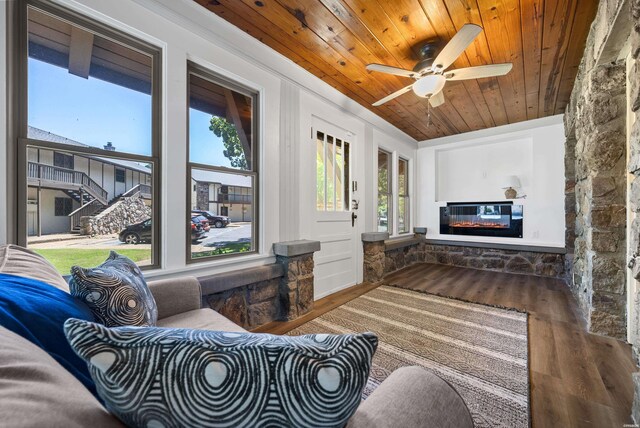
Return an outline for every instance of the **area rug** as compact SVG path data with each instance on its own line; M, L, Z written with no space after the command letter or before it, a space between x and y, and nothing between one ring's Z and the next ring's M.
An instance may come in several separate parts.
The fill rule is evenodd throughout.
M363 394L365 398L391 373L399 367L417 365L432 371L456 387L470 409L476 427L529 427L529 401L527 314L393 287L381 286L291 331L290 335L329 333L337 334L370 331L377 333L380 342L373 363L368 384Z

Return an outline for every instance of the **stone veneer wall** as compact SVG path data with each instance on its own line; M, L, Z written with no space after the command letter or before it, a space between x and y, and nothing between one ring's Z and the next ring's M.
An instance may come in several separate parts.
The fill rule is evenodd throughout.
M84 216L80 218L81 230L81 234L93 236L98 235L108 235L118 233L128 226L145 220L151 218L152 212L151 207L145 204L144 199L138 195L135 196L125 197L116 202L101 213L95 216Z
M217 311L235 323L247 329L252 329L269 322L292 320L305 314L313 308L314 300L314 267L313 252L321 249L318 241L292 241L292 242L274 244L276 264L263 266L199 278L203 291L203 304Z
M493 248L470 247L463 244L444 244L429 242L420 234L416 234L414 238L400 241L386 241L363 242L364 248L364 281L369 282L377 282L382 280L384 276L411 265L424 262L500 272L505 272L559 278L564 278L565 272L565 266L564 255L554 253L512 250Z
M204 299L205 305L210 307L240 326L250 329L269 322L282 319L284 311L282 302L280 298L280 292L281 276L245 285L221 292L205 295ZM237 272L238 276L243 272Z
M633 27L630 23L630 4L635 3L637 9L638 0L609 0L602 1L588 37L584 54L569 104L565 113L567 176L567 248L574 253L567 258L571 263L568 283L577 299L590 331L622 339L626 338L626 258L627 245L626 238L627 146L626 123L627 115L626 58L619 59L619 54ZM575 182L575 206L569 206L572 197L569 189ZM575 213L575 222L570 221Z

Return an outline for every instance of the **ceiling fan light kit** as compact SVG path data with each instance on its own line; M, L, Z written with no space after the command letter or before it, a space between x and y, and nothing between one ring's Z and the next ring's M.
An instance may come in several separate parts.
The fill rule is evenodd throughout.
M415 94L420 97L429 97L433 95L438 94L443 88L446 82L446 78L441 75L431 74L433 75L428 75L417 80L412 86L412 88Z
M417 96L429 99L429 107L437 107L445 102L442 90L447 81L465 80L499 76L507 74L513 68L511 63L485 65L445 71L466 49L483 30L480 26L473 24L465 24L433 60L435 48L431 42L421 49L422 60L417 63L413 70L409 70L380 64L369 64L366 68L371 71L375 71L415 79L414 83L399 90L374 103L373 106L379 106L391 100L412 90Z

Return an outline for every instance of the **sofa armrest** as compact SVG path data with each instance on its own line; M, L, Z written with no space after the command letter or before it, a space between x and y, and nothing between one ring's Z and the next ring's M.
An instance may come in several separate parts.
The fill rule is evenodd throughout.
M448 383L434 374L419 367L403 367L393 372L359 407L348 423L347 428L388 428L396 427L415 428L424 427L453 428L473 428L473 422L469 411L463 400L456 390Z
M202 303L201 286L196 277L189 276L179 278L149 281L148 285L157 305L158 311L158 318L161 319L189 311L202 308Z

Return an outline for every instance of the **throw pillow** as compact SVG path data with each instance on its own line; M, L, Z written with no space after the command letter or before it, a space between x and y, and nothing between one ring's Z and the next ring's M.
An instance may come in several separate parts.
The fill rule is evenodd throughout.
M127 326L154 326L157 321L157 306L142 273L137 265L128 258L111 251L107 260L98 267L86 269L74 265L71 270L72 277L69 283L70 293L87 304L92 311L96 320L108 327Z
M44 282L28 278L0 273L0 325L30 341L45 351L73 375L95 395L95 386L85 362L75 354L67 342L63 328L64 322L69 318L77 318L94 321L92 314L87 306L64 291L58 289Z
M377 346L377 337L372 333L337 335L320 334L293 337L272 335L201 330L126 327L108 329L101 325L72 318L65 323L65 331L72 348L87 361L99 393L107 408L127 425L134 427L235 427L260 426L343 427L360 403L362 391L367 381L373 355Z

